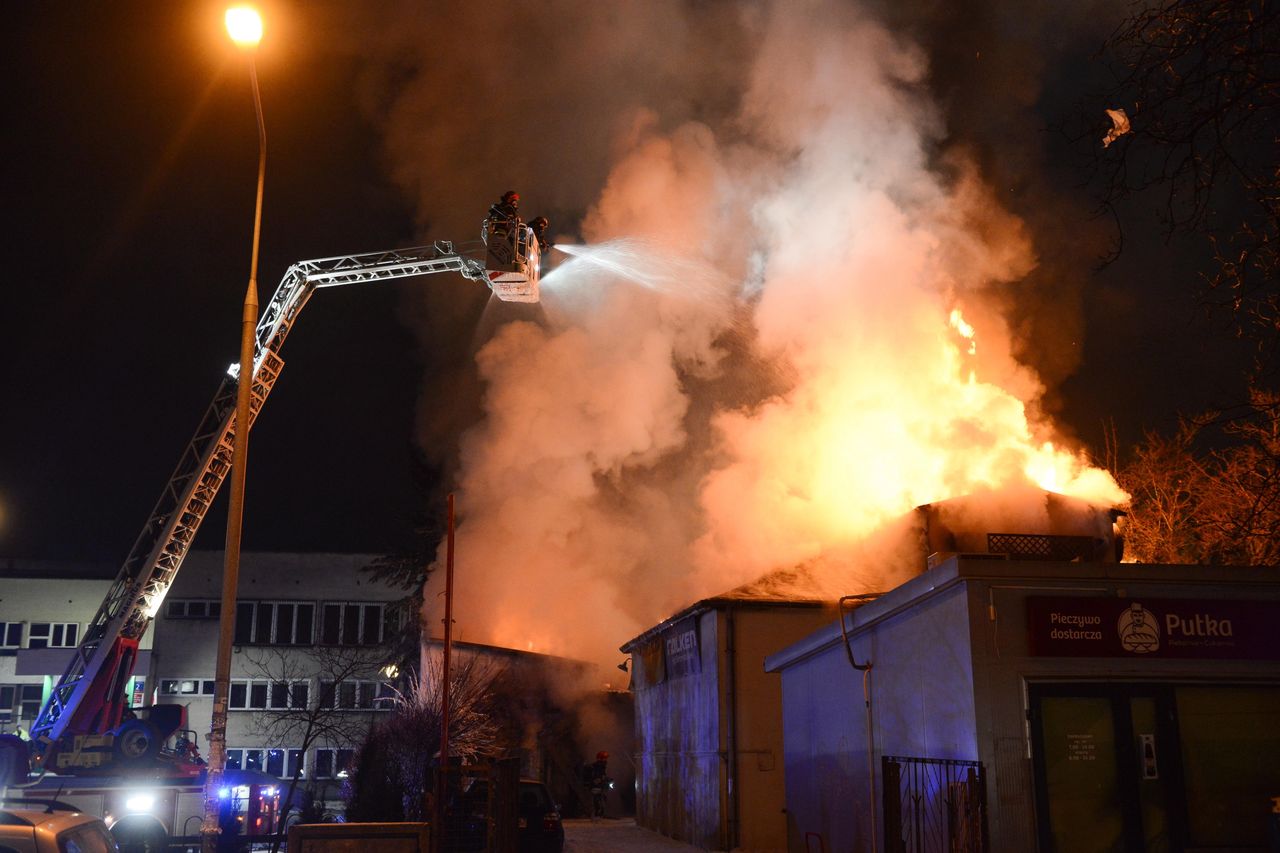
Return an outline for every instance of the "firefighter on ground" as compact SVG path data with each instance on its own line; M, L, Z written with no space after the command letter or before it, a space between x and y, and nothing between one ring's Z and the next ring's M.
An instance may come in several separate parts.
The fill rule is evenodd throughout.
M596 761L584 767L584 783L591 793L592 805L592 811L591 815L593 819L605 817L605 809L607 790L613 786L613 780L607 775L607 763L609 755L606 751L597 752Z

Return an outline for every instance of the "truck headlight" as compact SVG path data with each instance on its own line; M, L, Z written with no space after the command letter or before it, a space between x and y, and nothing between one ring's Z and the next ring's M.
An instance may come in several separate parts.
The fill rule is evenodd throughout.
M155 797L151 793L140 793L129 794L126 800L126 807L129 812L134 813L150 813L155 803Z

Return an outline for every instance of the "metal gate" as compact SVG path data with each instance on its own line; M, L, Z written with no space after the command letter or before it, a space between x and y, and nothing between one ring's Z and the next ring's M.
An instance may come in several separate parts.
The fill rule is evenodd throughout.
M885 845L887 853L984 853L988 852L985 776L981 762L892 756L884 756L882 760Z

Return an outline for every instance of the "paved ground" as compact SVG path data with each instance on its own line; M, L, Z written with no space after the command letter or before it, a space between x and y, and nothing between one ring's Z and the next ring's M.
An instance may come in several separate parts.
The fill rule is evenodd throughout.
M633 819L592 821L588 819L564 820L566 839L564 853L689 853L701 850L690 845L668 839L650 831L637 827Z

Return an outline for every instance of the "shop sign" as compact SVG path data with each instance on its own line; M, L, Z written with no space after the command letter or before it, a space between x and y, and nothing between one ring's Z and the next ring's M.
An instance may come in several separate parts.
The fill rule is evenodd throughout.
M701 670L701 658L697 617L683 620L663 634L666 674L668 678L678 678Z
M1026 598L1030 654L1034 656L1149 658L1195 658L1261 660L1280 660L1280 635L1275 626L1280 623L1280 601L1071 597L1032 597Z

